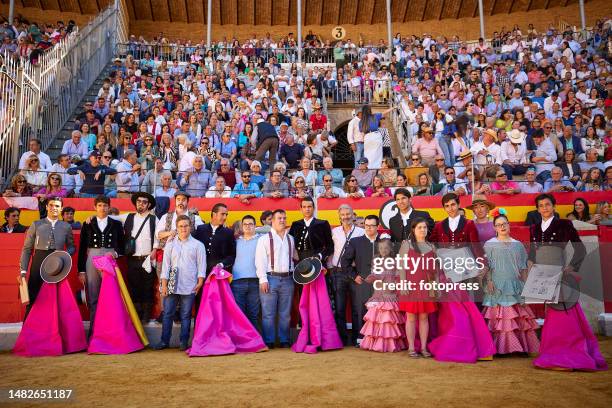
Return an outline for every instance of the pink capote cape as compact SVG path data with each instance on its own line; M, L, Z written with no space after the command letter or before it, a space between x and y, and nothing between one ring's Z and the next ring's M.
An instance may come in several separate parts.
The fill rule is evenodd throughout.
M438 336L430 342L428 348L436 360L443 361L465 363L475 363L478 359L492 357L496 351L491 334L482 316L473 302L467 301L463 302L441 302L438 306Z
M58 283L50 283L44 282L17 339L13 351L16 355L32 357L37 356L55 356L82 351L87 348L86 336L80 312L68 281L64 279Z
M93 265L102 272L102 280L93 332L88 349L88 353L95 354L125 354L140 350L144 348L143 342L138 333L134 321L129 313L127 303L132 303L127 290L121 289L115 268L117 265L115 259L109 255L92 257ZM141 324L137 318L137 324Z
M546 311L545 320L541 335L540 354L532 363L537 367L549 369L560 368L587 371L594 371L607 370L608 366L605 359L599 349L598 342L579 304L574 306L566 311L558 310L548 307Z
M196 320L193 338L191 347L186 352L190 357L197 356L225 355L227 354L256 352L268 349L261 336L253 326L236 303L230 288L229 281L232 275L218 266L214 266L204 284L200 306Z
M302 352L311 354L316 353L318 349L325 350L339 349L343 348L343 344L338 333L329 298L324 274L322 272L314 281L304 286L300 300L299 308L302 325L298 338L292 347L293 352Z

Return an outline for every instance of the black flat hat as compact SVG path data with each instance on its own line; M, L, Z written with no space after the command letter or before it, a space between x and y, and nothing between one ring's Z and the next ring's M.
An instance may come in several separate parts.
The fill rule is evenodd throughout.
M136 205L136 200L141 197L146 198L149 202L149 210L154 209L156 205L156 201L154 197L154 196L146 192L137 192L131 195L131 201L134 206Z
M40 274L43 281L50 283L58 283L66 277L70 271L72 266L72 258L66 251L55 251L44 258L40 268Z
M309 257L311 258L306 258L299 262L295 267L293 273L293 278L296 283L300 284L305 285L314 281L319 275L321 273L322 265L321 261L315 257Z

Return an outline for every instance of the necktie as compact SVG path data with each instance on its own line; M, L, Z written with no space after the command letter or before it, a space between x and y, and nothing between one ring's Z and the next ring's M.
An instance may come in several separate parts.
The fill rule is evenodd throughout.
M54 226L52 223L51 229L51 233L49 243L49 250L55 250L56 248L56 246L54 236Z

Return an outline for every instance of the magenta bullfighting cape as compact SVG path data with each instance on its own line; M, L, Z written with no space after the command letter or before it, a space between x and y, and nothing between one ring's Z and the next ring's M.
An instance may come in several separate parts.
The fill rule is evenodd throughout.
M35 303L34 303L18 337L12 353L22 356L54 356L81 351L87 349L87 343L81 315L74 297L68 280L64 279L58 283L50 283L44 282Z
M137 316L132 302L115 260L111 255L92 257L93 264L102 274L102 280L93 332L88 349L89 354L124 354L133 352L143 349L148 342L140 321Z
M189 356L207 356L257 352L267 349L262 337L253 326L236 303L230 288L229 280L232 275L218 266L214 266L204 285L200 306L196 320L193 339L191 348L186 351Z
M338 333L329 298L324 274L322 272L314 281L304 286L300 300L299 308L302 325L298 338L292 347L293 352L316 353L318 349L325 350L339 349L343 348L343 344Z

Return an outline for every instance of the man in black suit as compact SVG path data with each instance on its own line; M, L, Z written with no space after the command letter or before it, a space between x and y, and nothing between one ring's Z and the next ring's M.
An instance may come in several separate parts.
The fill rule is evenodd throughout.
M527 216L524 224L525 226L538 225L542 223L542 218L538 210L532 210L527 213ZM554 218L559 219L560 215L555 211L554 214Z
M365 235L353 238L351 238L341 258L341 265L343 270L353 281L351 285L352 315L352 336L353 344L358 347L361 341L362 336L360 332L363 326L363 319L367 311L365 304L373 293L373 284L366 282L366 278L372 273L372 261L377 250L379 218L375 215L367 215L364 222L365 230Z
M411 206L411 194L406 188L398 188L393 195L399 212L389 220L389 227L391 231L392 241L399 246L403 240L408 239L411 229L411 225L414 220L418 218L422 218L426 220L429 233L433 230L434 225L434 221L428 212L416 210Z
M99 195L94 199L94 205L96 214L89 223L84 223L81 230L78 261L79 278L82 284L87 286L87 299L90 315L90 325L89 334L93 333L93 328L101 284L101 274L95 267L92 262L93 256L100 256L110 252L116 258L124 253L124 234L123 227L121 222L108 217L110 206L110 200L107 196Z
M23 233L27 231L27 227L19 223L20 211L17 207L10 207L5 210L4 216L6 221L0 228L0 233Z
M196 239L203 243L206 249L206 274L207 276L215 265L221 264L224 269L231 272L231 268L234 263L236 254L236 243L233 230L224 226L228 214L227 205L218 203L213 206L211 213L211 220L209 224L205 224L198 226L192 235ZM201 290L196 297L196 311L198 310L201 297Z
M334 248L330 226L328 221L314 218L314 200L310 197L304 197L301 202L301 211L304 219L292 223L289 234L293 236L300 261L306 258L314 256L318 257L321 261L323 265L326 265L326 259L333 254Z

